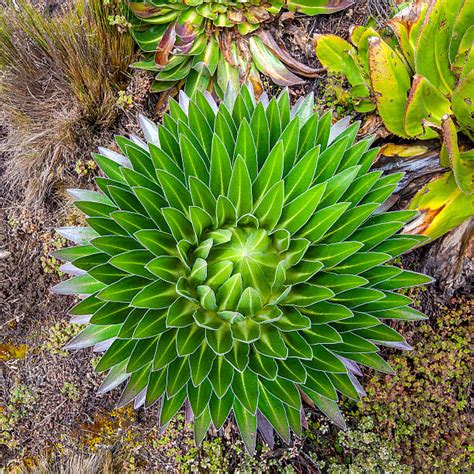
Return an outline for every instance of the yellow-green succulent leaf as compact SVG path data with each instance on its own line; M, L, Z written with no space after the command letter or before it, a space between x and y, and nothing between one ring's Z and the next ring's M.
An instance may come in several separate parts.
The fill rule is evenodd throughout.
M474 8L471 0L463 0L462 5L457 12L457 13L451 35L449 47L449 56L451 63L455 63L459 52L468 48L469 44L472 46L472 42L474 38ZM451 7L455 8L454 3Z
M359 44L359 40L362 35L369 27L360 25L355 25L351 27L350 32L350 42L357 48Z
M436 138L437 132L425 126L425 121L440 126L443 116L452 114L451 105L449 100L423 76L415 75L408 98L405 116L405 130L408 136L416 138L427 139Z
M433 240L445 234L462 223L467 219L474 215L474 203L471 195L464 194L459 188L452 172L448 172L443 175L431 181L418 192L410 203L409 208L420 211L419 217L409 224L404 231L406 233L418 234L426 236Z
M369 40L369 57L370 79L377 106L378 111L387 129L391 132L402 137L408 137L405 127L405 112L407 105L407 100L411 85L411 80L410 73L400 56L386 43L381 39L377 37L371 37Z
M337 12L347 8L354 4L354 0L287 0L286 4L289 10L306 14L312 16L322 14L329 14Z
M451 94L454 88L455 82L455 76L451 69L449 57L449 51L454 22L463 0L437 0L431 2L429 6L421 29L418 37L417 46L415 54L415 72L427 78L435 87L439 88L442 93Z
M472 150L464 152L460 152L457 137L457 131L454 123L452 119L448 114L443 118L442 125L442 134L444 142L444 148L448 157L450 166L453 172L457 184L460 190L466 194L471 194L474 190L474 164L473 159L474 151Z
M353 56L357 62L363 70L365 75L369 76L369 60L368 56L369 44L369 38L374 37L381 38L380 34L372 28L365 28L358 38L357 49L358 47L357 55L353 54Z
M472 135L474 132L474 69L472 69L457 86L452 97L452 109L460 128L468 132Z
M321 63L329 72L344 75L352 86L362 85L367 83L367 79L364 77L363 72L355 60L356 54L355 48L349 43L338 36L329 34L321 35L316 34L314 38L314 42L318 58Z
M252 84L256 95L264 93L258 71L269 76L279 85L294 85L304 83L297 73L304 77L316 77L317 70L298 62L281 46L276 43L268 29L263 32L274 44L276 49L250 39L262 32L261 26L275 18L284 9L301 12L309 15L326 14L342 10L353 4L355 0L294 0L287 2L276 0L143 0L124 2L130 11L131 33L142 51L146 54L145 61L135 62L134 67L160 72L151 89L155 91L164 91L178 84L184 84L187 93L193 94L200 90L210 90L223 95L229 82L237 89L243 82ZM195 55L192 68L187 62L168 74L162 74L162 70L176 59ZM202 61L207 65L208 69L193 66ZM218 42L217 48L222 54L208 47ZM208 58L201 58L204 53Z
M412 69L415 70L415 53L417 45L418 36L423 23L428 6L428 0L421 0L411 3L404 8L391 19L387 23L397 37L397 40L401 50L406 60Z

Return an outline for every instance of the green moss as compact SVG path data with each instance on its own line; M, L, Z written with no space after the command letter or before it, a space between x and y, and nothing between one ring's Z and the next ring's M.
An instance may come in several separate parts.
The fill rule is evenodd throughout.
M77 387L73 384L69 382L64 382L64 383L60 390L61 394L75 401L79 400L80 398L79 388Z
M80 159L78 160L77 160L74 166L74 170L78 176L84 177L95 171L97 167L96 163L92 160L86 160Z
M356 430L343 431L339 432L337 442L341 449L341 452L344 458L349 461L347 464L333 463L328 464L328 474L351 473L373 473L377 472L390 473L411 473L410 467L400 463L400 456L395 453L391 444L379 436L374 430L374 421L370 418L364 417L359 422Z
M405 336L414 347L413 351L390 356L388 360L397 373L393 376L371 375L365 385L368 396L351 412L357 417L369 415L375 422L375 431L384 439L391 443L404 462L416 469L423 469L428 466L441 472L451 472L467 469L470 463L468 450L469 428L468 409L471 378L469 364L469 328L467 315L472 312L472 302L450 308L438 305L438 318L415 325L406 325Z
M83 325L71 324L61 320L49 328L47 337L44 343L42 344L41 349L51 354L66 357L70 353L62 348L75 336L80 332L83 327Z
M268 454L272 451L267 447L259 447L256 457L250 457L247 453L242 442L235 431L235 425L229 424L224 430L220 437L210 437L202 443L201 447L196 447L192 434L192 428L185 423L184 414L179 414L168 426L166 430L160 435L157 431L152 434L150 441L153 448L166 458L165 466L169 466L169 470L185 474L189 473L204 472L211 474L224 474L228 472L240 473L257 472L269 472L290 473L295 472L292 467L287 464L288 455L284 453L277 457L269 457Z
M386 473L398 473L402 474L411 472L410 467L401 463L401 456L396 453L391 443L383 438L376 432L373 419L369 417L363 417L355 422L354 428L344 431L335 429L322 419L310 417L308 421L308 429L304 434L309 445L306 450L315 466L321 470L330 474Z
M60 269L61 262L51 255L51 253L64 247L67 245L67 241L57 233L52 233L48 232L40 236L40 239L42 243L42 254L40 257L40 262L44 273L56 274L62 277L63 273Z
M116 103L117 107L124 109L129 109L134 107L133 95L128 94L123 90L118 92L118 97Z
M8 392L5 405L0 405L0 445L4 445L9 449L13 449L19 447L19 442L15 436L16 427L20 424L22 419L27 415L32 408L37 398L36 394L26 384L15 383Z
M354 106L351 95L344 86L344 80L340 77L329 74L326 81L322 86L316 99L316 108L319 114L322 114L328 111L331 111L335 119L339 119L354 113Z

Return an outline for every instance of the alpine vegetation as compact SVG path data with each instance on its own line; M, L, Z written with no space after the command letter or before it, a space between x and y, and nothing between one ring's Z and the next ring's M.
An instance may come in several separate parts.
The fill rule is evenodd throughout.
M355 141L359 125L343 120L331 126L331 115L315 116L313 96L301 100L291 109L288 91L269 101L265 93L257 103L246 86L238 94L230 87L219 106L209 95L198 92L192 101L182 92L179 103L171 100L170 111L159 127L143 117L141 121L147 143L136 137L116 139L121 154L103 148L94 158L106 177L95 178L100 191L70 190L77 207L87 215L87 227L58 228L58 232L77 245L53 253L67 262L61 269L75 276L53 288L59 294L80 294L83 298L71 311L74 322L88 325L68 346L70 350L94 346L96 351L106 351L97 366L99 372L109 371L99 391L106 392L127 381L119 405L135 401L136 407L161 403L160 424L165 426L184 404L193 414L196 443L201 443L211 424L219 430L232 412L248 450L254 453L257 428L268 441L275 431L287 442L291 432L301 435L302 399L315 405L340 427L345 425L337 404L340 394L357 400L364 391L355 376L361 375L359 364L390 374L392 370L379 354L379 345L408 349L405 339L387 324L389 320L421 320L425 316L408 306L412 300L394 290L430 282L431 278L387 264L390 260L424 241L425 237L399 235L399 231L416 213L412 211L382 212L380 206L396 188L401 174L382 176L380 171L368 171L378 151L370 148L371 140Z
M132 33L141 50L146 54L144 60L133 65L137 67L157 72L152 90L158 92L185 83L185 91L190 96L197 90L212 89L222 93L230 80L237 89L242 82L252 83L256 92L261 93L263 88L258 71L269 76L277 84L288 86L305 82L298 76L315 77L318 71L299 62L277 43L269 30L261 28L264 24L273 21L283 9L308 15L328 14L342 10L353 4L353 0L259 0L142 0L127 2L131 11Z

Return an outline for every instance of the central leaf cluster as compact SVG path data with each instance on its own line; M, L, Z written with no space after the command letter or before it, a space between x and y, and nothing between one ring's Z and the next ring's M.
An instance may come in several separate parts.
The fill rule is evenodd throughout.
M282 312L272 306L282 293L282 284L277 281L279 265L283 258L278 249L279 245L274 236L270 237L267 230L251 226L238 226L233 228L221 229L207 233L206 238L194 252L195 258L187 281L189 293L199 305L194 316L197 324L205 328L214 329L219 328L221 320L235 324L240 323L256 337L260 334L256 324L280 317ZM178 287L178 292L184 290Z

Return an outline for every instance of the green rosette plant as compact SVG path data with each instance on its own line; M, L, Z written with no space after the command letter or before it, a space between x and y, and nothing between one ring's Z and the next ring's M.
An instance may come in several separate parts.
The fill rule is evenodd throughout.
M442 140L440 162L448 171L441 176L436 177L419 191L409 206L422 212L413 229L435 239L474 215L473 199L474 185L474 150L469 146L460 145L458 134L464 135L466 141L474 140L474 3L470 0L416 0L407 5L386 23L393 36L369 27L358 26L352 29L350 43L334 35L315 35L316 53L321 63L331 72L343 75L350 84L355 110L364 113L376 110L389 132L406 139L432 139L439 136Z
M271 20L284 9L308 15L327 14L342 10L353 4L353 0L291 0L284 2L280 0L237 0L233 1L211 0L146 0L128 3L133 25L131 30L136 42L145 54L145 59L133 66L157 72L152 90L157 92L166 90L178 84L185 83L185 91L190 96L197 90L214 89L222 93L230 80L237 89L243 81L252 83L256 92L263 92L258 70L271 78L275 83L285 86L300 84L304 81L298 76L315 77L317 71L296 60L276 42L270 32L259 27Z
M234 416L248 450L254 452L257 429L269 440L274 430L287 442L291 431L301 435L302 398L312 403L341 427L345 424L337 404L340 394L357 400L364 391L355 377L360 374L359 364L390 374L392 370L379 354L379 345L409 349L403 337L388 325L389 320L421 320L425 316L409 306L411 299L394 290L430 282L430 278L386 263L424 241L425 237L400 235L398 231L417 214L413 211L380 212L380 205L391 195L402 175L382 176L381 171L368 171L378 151L370 148L371 139L355 142L359 124L345 120L331 125L331 115L315 116L313 96L306 97L291 108L288 91L269 101L264 94L258 103L246 86L237 95L230 87L220 106L208 95L199 92L192 101L182 92L179 103L171 100L170 111L159 127L142 117L145 142L136 137L116 139L120 153L102 148L94 158L106 177L95 178L100 191L70 190L77 207L86 214L88 226L61 228L57 232L77 245L54 252L55 257L68 261L61 269L75 276L53 288L59 294L80 294L84 298L70 310L74 321L88 326L68 344L69 350L94 346L96 351L106 351L95 369L108 372L99 392L106 392L127 381L119 403L149 406L161 401L160 423L165 426L184 403L193 414L196 443L200 443L211 424L219 430L230 414Z

